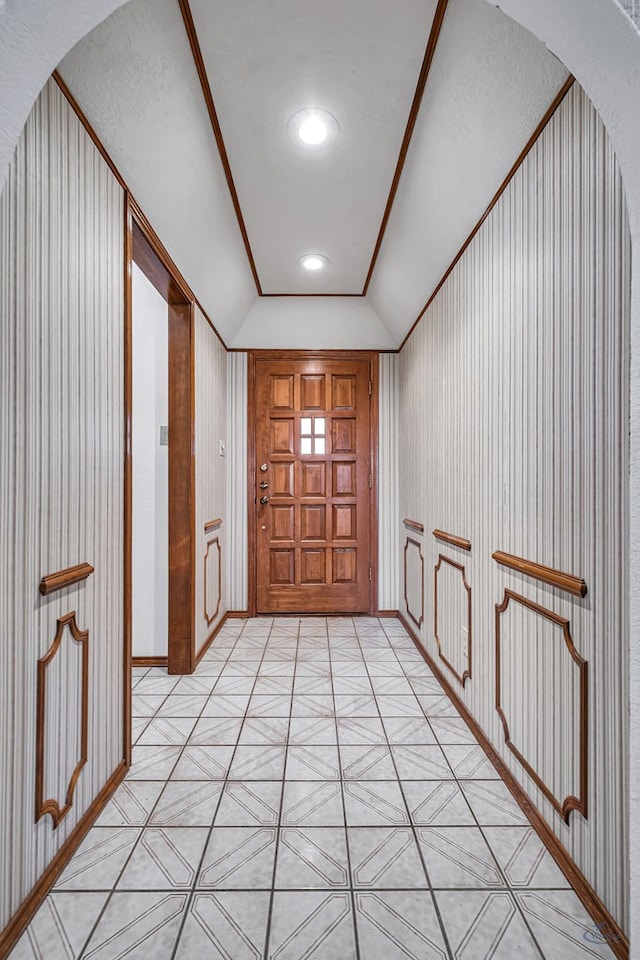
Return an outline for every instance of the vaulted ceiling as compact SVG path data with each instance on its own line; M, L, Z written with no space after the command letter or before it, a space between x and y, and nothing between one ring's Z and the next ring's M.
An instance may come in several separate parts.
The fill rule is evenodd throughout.
M78 44L58 68L138 202L229 346L392 348L400 344L566 80L567 72L542 44L485 0L253 0L131 0ZM312 149L295 140L287 126L291 116L306 108L321 108L337 120L337 137L331 144ZM330 262L322 272L307 272L297 262L306 253L322 254Z

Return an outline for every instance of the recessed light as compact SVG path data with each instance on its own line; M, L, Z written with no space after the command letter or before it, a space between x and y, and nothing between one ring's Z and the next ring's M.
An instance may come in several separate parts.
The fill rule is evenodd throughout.
M288 122L288 131L290 139L305 148L310 147L316 148L329 146L336 140L339 134L339 128L336 119L329 113L319 108L306 108L294 114Z
M305 269L314 272L323 269L329 264L329 260L324 256L317 254L308 254L299 258L298 261L299 265Z

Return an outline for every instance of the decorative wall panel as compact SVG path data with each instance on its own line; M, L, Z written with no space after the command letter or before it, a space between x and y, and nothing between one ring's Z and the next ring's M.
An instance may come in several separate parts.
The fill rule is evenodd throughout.
M440 659L463 687L472 674L472 601L471 588L466 578L465 566L440 553L434 572L434 634Z
M627 605L627 518L630 238L621 179L605 129L587 97L576 82L399 354L400 517L418 517L428 528L460 532L474 544L471 553L457 555L473 588L474 676L458 693L619 924L627 924ZM503 726L495 707L495 607L508 588L570 622L575 652L589 664L588 819L574 813L568 824L505 743ZM577 790L575 694L553 706L554 722L544 722L550 695L548 683L521 691L527 718L505 709L518 749L534 762L559 801ZM508 645L513 698L521 681L555 668L553 658L562 646L559 679L575 685L578 673L555 626L521 608L509 623ZM497 550L584 578L589 591L583 598L494 562L490 556ZM439 662L429 615L419 632L424 647ZM426 562L434 567L440 550L434 538L425 543ZM559 774L568 758L567 782Z
M413 538L407 537L404 548L404 608L411 619L418 628L423 624L425 612L424 605L424 558L422 544Z
M231 352L227 354L228 388L227 398L229 422L228 435L227 474L229 495L227 569L229 587L228 606L230 610L246 611L248 602L248 539L247 516L247 434L248 372L247 353Z
M401 609L402 593L399 573L401 568L400 558L401 542L399 528L398 478L399 466L398 448L399 438L398 397L398 354L383 354L379 356L378 377L379 381L378 491L378 603L380 611Z
M121 189L54 82L49 83L34 106L16 151L0 204L0 608L0 796L0 929L5 926L123 758L123 639L124 290L124 197ZM57 624L72 608L78 624L89 631L87 760L77 780L70 808L55 830L48 815L35 822L38 663L49 651ZM59 651L46 667L46 712L43 740L43 799L64 803L67 787L82 753L82 711L78 709L79 645L65 635ZM38 590L42 576L77 565L80 559L96 569L90 577L43 597Z
M200 652L209 637L228 608L224 577L221 572L221 552L226 546L226 523L217 529L215 538L205 531L205 525L214 518L227 518L227 371L226 350L197 306L195 312L196 478L196 529L198 539L196 545L197 569L204 567L204 575L196 575L196 653ZM225 456L221 456L221 444L224 444Z
M502 722L506 744L561 816L568 822L570 814L576 810L586 817L588 780L588 665L576 651L568 619L509 590L505 590L504 599L496 608L495 638L496 648L496 708ZM562 730L563 748L561 763L555 752L547 749L545 730ZM521 657L519 647L524 636L526 644L534 648L527 657Z
M37 686L36 769L36 791L35 820L49 814L55 829L71 809L78 778L87 761L88 735L89 632L80 630L76 621L75 611L57 619L57 629L50 649L38 662ZM56 730L54 738L46 737L52 728ZM51 741L49 751L44 751L47 740Z

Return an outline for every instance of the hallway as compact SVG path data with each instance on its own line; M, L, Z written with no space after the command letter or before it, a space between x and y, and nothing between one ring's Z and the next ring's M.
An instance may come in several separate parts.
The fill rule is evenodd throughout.
M11 960L39 960L215 957L331 960L459 957L472 960L546 957L552 960L613 956L602 937L448 699L401 624L396 619L307 617L228 620L192 676L167 676L164 668L133 668L134 751L132 768L12 953Z

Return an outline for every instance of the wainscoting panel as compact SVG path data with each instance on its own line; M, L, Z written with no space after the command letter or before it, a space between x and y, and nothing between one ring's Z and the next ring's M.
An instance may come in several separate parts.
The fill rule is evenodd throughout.
M228 431L229 441L227 459L227 471L229 498L229 512L227 566L227 574L229 586L228 605L229 610L246 610L248 601L248 539L247 516L247 448L248 358L245 352L229 352L227 356L228 386L227 400L228 408Z
M588 761L588 665L575 650L569 620L513 591L505 590L504 600L496 608L496 708L503 725L505 743L566 822L574 809L587 817ZM519 647L523 637L527 639L528 655L523 657Z
M400 517L419 518L427 530L451 531L474 544L470 552L427 536L424 547L426 570L433 570L441 552L463 564L473 591L473 676L463 689L453 680L454 688L592 886L621 925L627 925L628 852L627 847L627 517L630 240L621 179L605 129L589 101L576 82L401 351L399 371ZM502 603L507 588L569 623L573 654L560 624L512 600L501 618L501 700L513 743L536 777L505 742L505 730L496 706L496 606ZM588 663L587 818L577 808L566 821L561 809L567 796L581 797L580 685L586 674L580 662ZM440 663L429 610L419 636L434 661ZM531 576L532 564L571 574L557 585ZM494 552L526 562L526 570L491 559Z
M196 454L196 655L200 652L228 608L224 577L220 575L220 555L226 548L227 527L225 520L227 513L227 370L226 351L201 311L196 306L195 326ZM221 521L212 531L210 521L215 519ZM224 446L225 457L221 455L221 442Z
M424 621L425 613L424 556L422 543L415 539L407 536L404 547L404 609L409 617L419 629Z
M0 205L0 615L0 931L4 929L122 760L124 740L123 588L124 392L124 194L54 82L49 83L34 106L15 154ZM36 817L36 795L69 810L54 828L53 816ZM38 764L38 661L45 691ZM67 615L73 610L78 631L88 631L88 641L73 640ZM55 655L44 664L61 623L65 628ZM57 571L64 575L56 590L50 579L41 593L40 582ZM88 675L84 681L82 651L88 651ZM68 786L76 770L78 774L72 796ZM82 745L86 717L86 750ZM41 792L35 788L40 770Z
M378 453L378 519L379 527L378 550L378 605L380 610L401 610L402 592L399 573L401 569L400 554L402 544L399 533L398 493L399 473L398 445L399 441L398 398L398 380L399 355L382 353L379 357L379 430Z
M439 657L444 666L463 687L472 675L472 599L471 588L467 580L465 566L440 553L434 572L434 635L438 648Z

